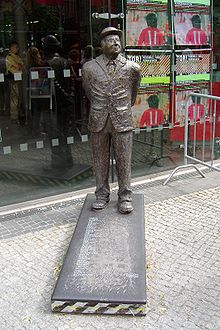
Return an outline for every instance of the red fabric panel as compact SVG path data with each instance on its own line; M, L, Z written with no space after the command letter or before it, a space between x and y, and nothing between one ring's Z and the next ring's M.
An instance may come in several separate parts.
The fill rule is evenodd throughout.
M36 3L40 5L62 5L64 4L64 0L35 0Z
M103 0L93 0L91 1L92 5L92 6L96 7L100 7L103 6Z

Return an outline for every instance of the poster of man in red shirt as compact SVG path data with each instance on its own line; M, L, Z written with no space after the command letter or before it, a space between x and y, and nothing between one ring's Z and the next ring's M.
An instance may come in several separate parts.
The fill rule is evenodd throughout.
M200 15L193 15L191 19L193 28L192 28L187 32L186 37L186 44L197 45L206 45L207 43L207 36L205 32L201 28L201 19Z
M153 85L140 90L138 94L134 105L132 108L133 124L134 128L148 127L153 126L159 126L169 122L170 108L170 98L169 85Z
M129 9L126 15L126 46L138 46L147 47L162 46L168 43L168 39L169 31L168 16L167 12L162 7L158 7L156 13L149 10Z
M156 46L163 45L164 43L164 34L161 30L157 28L158 23L157 22L157 17L155 13L150 13L145 17L147 24L148 27L142 30L139 37L138 42L138 46L143 46L141 45L148 46Z
M210 43L211 24L210 23L210 14L207 12L201 12L195 13L187 12L181 11L183 12L176 12L174 18L175 33L176 45L189 45L196 46L209 45Z
M187 105L188 113L188 119L190 120L194 120L198 121L199 120L208 114L208 109L209 107L208 100L204 98L202 100L199 96L197 97L193 96L189 97L189 94L193 92L194 93L209 94L209 90L207 86L207 88L202 86L201 88L196 90L192 89L185 90L182 86L182 90L178 90L176 94L176 109L175 122L184 122L185 120L185 114L186 100L188 99Z
M139 125L140 128L144 127L155 126L163 125L164 123L164 115L163 110L158 108L159 106L159 99L157 95L152 95L148 98L148 102L149 108L144 111L142 115L140 120Z
M196 97L192 95L191 98L193 103L188 107L188 119L197 121L204 117L205 115L205 109L204 104L201 103L201 98L199 97L200 96ZM196 91L195 93L197 93Z

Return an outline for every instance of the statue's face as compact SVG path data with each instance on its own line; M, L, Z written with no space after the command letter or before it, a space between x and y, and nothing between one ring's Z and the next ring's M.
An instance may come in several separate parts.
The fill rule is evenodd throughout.
M117 57L117 56L121 51L121 44L120 39L118 35L109 35L105 37L102 42L102 50L105 55L111 57Z

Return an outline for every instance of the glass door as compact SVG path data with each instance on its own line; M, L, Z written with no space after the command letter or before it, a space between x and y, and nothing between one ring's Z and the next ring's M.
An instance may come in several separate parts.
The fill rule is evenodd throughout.
M87 128L81 124L83 119L87 120L88 106L84 112L83 103L83 94L81 82L81 70L83 55L82 51L86 45L90 45L90 35L89 14L91 10L89 0L84 1L74 0L1 0L0 5L0 165L0 205L9 204L80 189L94 185L92 174L92 161Z
M124 31L124 8L123 1L111 0L90 0L90 37L91 43L98 53L99 47L99 34L104 28L109 26L113 26ZM124 42L122 39L122 43L124 47Z

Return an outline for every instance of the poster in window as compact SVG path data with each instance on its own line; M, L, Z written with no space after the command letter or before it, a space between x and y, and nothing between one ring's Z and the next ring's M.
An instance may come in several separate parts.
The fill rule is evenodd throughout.
M168 123L169 119L169 91L168 87L160 86L155 86L146 90L142 90L138 93L135 104L132 108L133 120L133 124L135 128L139 128L150 127L160 126Z
M206 6L210 6L211 2L211 0L174 0L174 4L177 6L196 6L194 5L200 6L198 5Z
M201 53L189 51L188 50L180 54L176 54L176 82L179 83L183 83L191 81L209 81L210 79L211 63L211 56L209 52L207 53Z
M189 93L209 94L209 84L205 83L201 84L196 84L183 87L179 87L177 88L176 97L176 112L175 116L176 118L175 122L184 122L185 120L185 109L187 106L188 116L189 120L194 120L198 121L208 115L209 104L209 100L205 98L197 97L193 96L189 97Z
M179 45L197 46L209 45L211 40L210 36L211 32L211 27L209 10L207 11L198 12L194 9L196 11L178 11L175 13L174 20L175 32L176 44Z
M148 5L154 5L163 4L167 4L168 0L127 0L127 8L138 8L136 7L142 8Z
M132 53L132 51L126 54L127 59L135 62L139 64L141 68L141 87L145 87L146 85L157 84L169 84L170 82L170 71L171 55L167 53L161 54L162 53L150 52L139 53L137 56L137 53Z
M126 46L129 47L137 46L142 47L160 47L169 44L169 26L168 21L167 6L162 5L157 7L148 5L142 9L138 8L134 9L128 9L126 17Z

